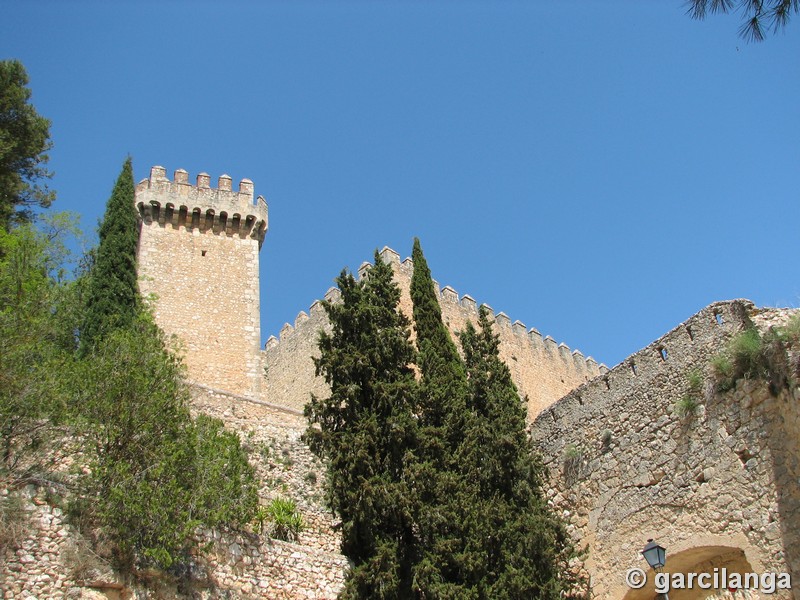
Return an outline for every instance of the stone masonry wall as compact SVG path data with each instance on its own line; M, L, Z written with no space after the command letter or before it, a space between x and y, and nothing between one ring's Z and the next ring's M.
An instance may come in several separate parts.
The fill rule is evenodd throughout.
M349 561L339 553L340 537L336 529L337 522L324 505L323 491L325 468L299 439L306 426L305 419L294 411L272 406L254 399L195 385L192 389L192 411L205 413L223 420L227 428L237 432L249 453L259 484L259 501L263 506L278 497L294 500L305 525L295 539L284 541L272 538L269 520L265 521L262 532L255 523L250 532L228 533L216 531L198 532L198 540L205 553L196 556L190 569L192 580L181 589L167 577L155 576L147 587L132 583L111 568L107 559L98 555L88 540L68 522L62 507L63 499L43 488L27 487L21 494L0 490L0 502L8 503L10 498L19 505L18 514L23 514L21 538L0 551L0 599L37 598L76 598L93 599L154 598L335 599L343 586Z
M724 394L715 393L709 381L709 361L734 334L753 323L764 324L764 315L745 300L711 305L605 374L578 388L541 413L531 425L531 434L551 472L550 498L569 520L574 538L588 549L587 568L593 577L593 593L600 598L653 598L653 585L632 592L624 585L624 575L630 567L647 568L639 553L649 537L657 540L668 549L666 570L688 572L724 566L758 572L791 572L794 582L800 581L800 556L797 549L800 518L800 393L784 391L778 398L772 397L763 382L741 381L735 390ZM690 389L688 375L699 367L707 382L698 412L680 417L673 408ZM678 591L669 595L674 600L706 597Z
M499 335L501 357L511 369L512 377L522 396L528 398L528 416L532 418L567 392L607 370L604 365L599 365L591 357L586 358L578 350L572 351L564 344L558 344L548 336L543 339L536 329L528 330L523 323L516 321L512 324L508 316L502 313L493 314L495 330ZM263 399L301 411L312 393L323 397L327 392L325 381L315 376L312 356L318 356L317 343L319 331L330 328L325 313L319 301L315 301L310 308L309 313L301 312L293 325L287 324L282 328L279 339L271 337L265 347L262 358L267 377L263 385ZM454 339L458 343L457 333L463 329L468 321L477 324L478 308L476 301L467 295L460 297L450 286L441 288L435 283L444 321ZM400 310L409 317L413 313L409 290L414 263L409 258L401 262L398 253L385 247L381 254L383 260L391 264L401 292ZM337 300L339 291L333 288L324 296L328 300ZM371 265L365 262L358 271L360 277Z
M209 188L209 175L198 174L197 185L188 184L188 174L182 170L175 171L174 181L167 180L163 167L153 167L150 177L136 186L136 203L141 221L138 256L139 284L143 296L151 298L157 323L168 335L177 335L183 348L189 379L239 394L256 395L261 385L259 287L259 250L267 229L267 207L262 197L253 202L253 183L243 179L237 192L231 190L231 178L225 175L220 177L217 189Z
M114 571L106 560L94 553L89 542L66 521L62 509L47 502L40 491L30 490L20 496L27 521L25 533L18 546L6 548L0 557L0 598L7 600L29 598L105 600L160 598L202 598L206 600L236 598L251 600L264 598L286 600L305 599L334 600L342 588L348 563L342 555L299 542L286 542L253 533L225 534L218 532L204 532L197 538L205 548L205 555L197 557L191 567L192 579L179 588L170 578L152 574L149 585L133 583Z
M341 539L336 527L338 523L324 504L325 467L300 439L307 426L305 418L297 411L201 386L194 385L192 410L220 418L229 429L238 433L248 451L259 482L259 500L265 505L275 498L280 497L294 500L306 526L291 543L269 538L269 522L263 535L216 536L215 550L204 564L205 578L220 589L232 590L246 598L335 598L343 585L348 562L339 552Z

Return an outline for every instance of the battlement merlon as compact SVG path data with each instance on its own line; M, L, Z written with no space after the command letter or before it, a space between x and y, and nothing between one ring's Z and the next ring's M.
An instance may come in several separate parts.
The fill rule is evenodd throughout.
M136 184L136 204L141 219L147 223L156 221L162 225L169 223L174 227L213 229L214 233L236 234L243 237L247 235L258 240L260 249L268 228L268 207L263 197L259 196L254 200L254 184L249 178L241 180L238 191L232 191L232 179L227 175L219 176L217 188L210 188L210 176L206 173L198 173L195 185L189 183L188 172L182 169L176 170L172 182L167 178L165 169L160 166L153 166L149 177Z

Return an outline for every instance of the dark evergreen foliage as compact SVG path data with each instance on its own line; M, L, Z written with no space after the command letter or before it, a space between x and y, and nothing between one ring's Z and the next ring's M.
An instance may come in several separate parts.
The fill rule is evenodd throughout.
M376 254L376 264L359 283L345 271L338 279L342 302L323 303L333 330L321 334L316 369L332 389L327 399L313 397L305 412L311 424L305 436L313 452L328 462L328 503L342 520L343 552L353 561L343 598L521 599L556 599L576 589L568 570L571 548L562 523L548 509L541 490L543 467L536 458L525 428L525 408L498 353L499 347L485 311L480 312L480 332L470 325L461 337L467 363L460 356L444 325L430 274L419 241L414 240L414 273L411 286L418 350L416 356L409 342L408 322L397 310L399 295L390 267ZM411 365L417 357L420 377L417 384Z
M458 453L458 461L472 485L472 494L466 501L474 517L469 520L464 551L472 567L471 582L481 598L560 598L562 593L574 592L577 582L569 574L568 563L573 551L563 525L548 507L541 489L543 468L525 431L525 407L512 381L510 371L500 358L498 337L492 332L486 309L481 306L478 331L469 323L461 336L469 382L468 407L469 425Z
M414 268L410 289L417 346L419 351L419 366L422 376L421 412L420 421L426 427L445 429L431 433L441 437L450 447L441 449L446 452L459 442L459 425L448 421L458 418L463 409L466 391L466 378L463 363L443 321L430 270L422 251L419 239L415 238L412 253Z
M461 467L457 462L457 450L465 435L466 420L467 380L463 362L443 322L430 271L419 241L415 238L412 254L414 269L411 282L411 294L421 377L420 402L420 461L414 467L418 501L417 512L421 550L420 562L415 568L415 585L421 597L451 598L470 598L468 567L462 552L469 506L465 505L470 484L463 476Z
M107 204L105 215L99 229L100 241L91 273L84 321L81 333L81 349L84 354L104 336L116 328L124 328L132 324L140 307L140 298L138 290L136 268L136 253L138 236L137 219L134 204L134 186L131 159L127 158Z
M408 465L413 464L417 438L416 412L417 386L411 365L415 359L407 320L397 309L400 293L393 281L391 268L376 251L374 267L358 282L346 271L337 278L342 302L323 302L332 327L331 333L321 333L319 344L321 355L315 362L318 375L322 375L332 390L328 398L312 398L305 411L310 423L305 437L313 452L326 460L328 465L327 498L329 505L342 521L342 551L353 563L343 594L343 598L411 598L411 573L416 551L413 518L413 481L409 479Z
M31 221L33 206L49 207L54 198L55 194L39 181L52 176L43 166L48 162L47 152L51 147L49 133L50 121L39 115L30 103L31 91L26 87L30 81L24 67L18 60L2 60L0 64L0 227L7 230L13 223Z
M686 0L688 14L694 19L704 19L708 13L726 13L737 11L742 14L742 22L739 33L741 37L748 41L764 41L768 29L775 33L784 29L793 15L800 13L800 0Z

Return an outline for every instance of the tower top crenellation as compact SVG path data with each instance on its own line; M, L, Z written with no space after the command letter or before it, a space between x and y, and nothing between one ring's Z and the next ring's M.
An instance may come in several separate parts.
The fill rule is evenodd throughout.
M169 223L176 227L208 229L212 227L215 233L223 232L227 234L246 234L262 243L268 227L268 208L265 200L261 195L254 199L254 183L249 179L241 179L236 192L232 188L232 178L226 174L219 176L216 189L211 187L211 176L204 172L197 174L195 184L189 183L189 173L183 169L177 169L172 180L168 178L164 166L153 166L149 177L136 184L136 202L141 218L146 222L157 222L162 225Z

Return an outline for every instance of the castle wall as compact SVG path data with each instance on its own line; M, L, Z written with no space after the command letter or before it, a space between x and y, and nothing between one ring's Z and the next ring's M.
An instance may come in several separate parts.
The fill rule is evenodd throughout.
M762 317L748 301L733 301L711 305L596 380L578 388L541 413L531 425L531 434L551 472L549 497L570 522L571 531L580 546L588 547L587 570L592 574L594 595L603 598L653 598L653 585L635 592L624 586L625 571L633 567L648 569L639 553L650 537L667 547L667 570L695 571L728 565L757 572L791 572L795 583L800 575L800 558L797 548L800 517L800 433L799 392L784 392L774 399L763 382L743 381L731 393L715 394L709 382L709 359L722 349L731 336ZM688 374L698 368L704 370L707 386L698 413L679 417L673 407L689 389ZM670 593L670 598L702 598L685 592Z
M509 367L522 397L527 397L529 419L533 417L572 389L607 370L604 365L598 365L591 357L586 358L578 351L572 351L564 344L558 344L550 337L543 338L535 329L528 330L524 324L518 321L513 322L503 313L494 314L490 310L490 317L494 319L494 330L500 337L500 355ZM318 356L317 343L319 332L330 327L320 302L314 302L308 313L300 312L293 326L286 323L280 333L280 339L269 338L263 353L263 361L266 378L263 388L263 397L273 403L301 410L313 393L323 397L328 391L324 381L315 375L312 357ZM460 296L449 286L441 289L435 284L444 322L458 345L458 333L470 322L477 326L478 305L469 295ZM391 264L395 279L401 290L400 310L410 318L413 309L409 291L414 264L409 258L401 262L398 253L385 247L381 254L383 260ZM336 301L338 290L330 289L325 298ZM359 270L359 277L371 266L365 262Z
M209 177L203 173L197 177L197 185L189 185L187 172L178 169L173 182L167 179L163 167L154 167L149 178L136 186L136 204L141 219L138 258L139 287L144 297L150 298L157 324L168 334L177 336L183 349L189 379L240 394L257 394L262 380L260 369L259 251L267 226L267 207L262 197L253 202L253 184L247 180L241 181L239 191L232 191L230 177L221 176L218 189L209 188Z
M337 529L338 522L324 504L325 467L300 439L307 426L305 418L296 411L202 386L194 385L192 411L218 417L225 422L226 427L237 432L249 453L259 484L259 501L264 506L277 497L293 499L304 522L304 528L292 542L269 538L269 523L265 524L266 531L260 535L250 534L227 535L216 532L211 536L215 542L203 564L208 577L220 591L230 590L245 598L272 598L279 599L308 598L335 599L343 587L348 561L340 552L341 537Z
M133 597L279 599L313 598L334 600L343 587L348 561L339 551L341 539L336 527L338 522L323 503L325 468L300 439L307 425L305 419L295 411L270 405L256 399L213 389L203 385L192 385L192 412L206 414L222 419L227 428L238 433L255 469L260 503L264 506L277 497L294 500L305 525L294 540L286 541L271 538L268 519L262 532L255 523L248 531L197 531L197 542L205 550L194 557L191 569L193 578L179 591L167 576L150 582L149 591L114 570L109 557L98 555L88 540L69 523L57 495L31 485L19 493L0 489L0 503L18 502L24 516L16 543L8 543L8 530L0 526L0 598L82 598L95 600Z

